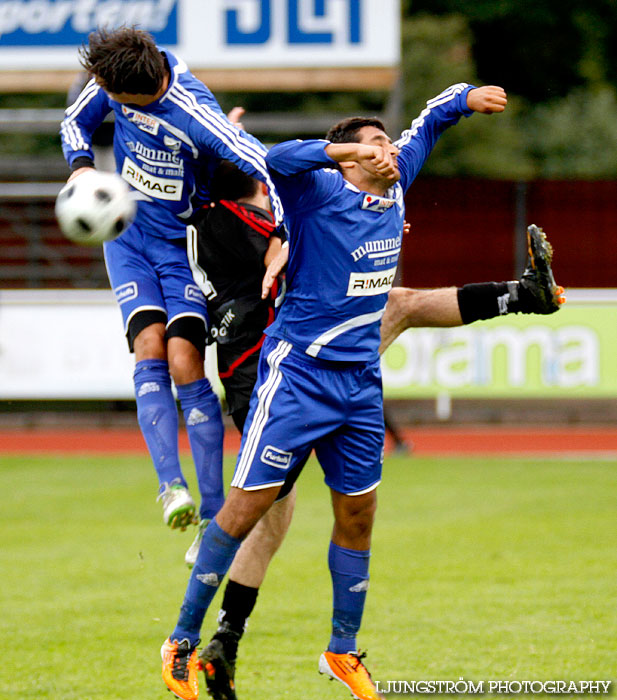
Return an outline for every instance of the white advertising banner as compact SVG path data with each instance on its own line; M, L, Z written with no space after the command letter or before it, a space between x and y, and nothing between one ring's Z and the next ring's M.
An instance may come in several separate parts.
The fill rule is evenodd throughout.
M0 400L39 399L134 399L133 382L134 356L130 354L123 330L122 318L111 290L30 290L22 291L0 290ZM209 346L206 373L215 388L220 394L221 389L217 374L214 346Z
M614 360L614 349L617 344L617 290L568 290L566 306L558 313L550 316L513 315L452 329L411 329L402 334L386 353L382 363L385 396L391 398L425 398L445 395L462 398L604 398L617 396L617 371ZM58 291L0 291L0 399L133 399L133 356L129 354L122 327L122 319L111 291L64 290ZM214 347L209 346L206 372L217 391L222 391L217 377Z
M89 398L116 399L133 398L132 377L134 362L124 337L121 316L111 291L46 291L0 291L0 399L40 399Z
M153 33L160 45L170 48L186 61L191 69L236 68L258 68L395 66L399 62L400 42L400 0L246 0L0 0L0 70L75 70L79 68L77 49L97 27L136 25Z

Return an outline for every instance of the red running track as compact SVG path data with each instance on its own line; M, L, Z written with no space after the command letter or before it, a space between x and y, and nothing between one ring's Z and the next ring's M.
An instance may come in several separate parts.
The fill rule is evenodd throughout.
M414 446L413 453L418 455L495 454L532 454L569 453L593 456L605 455L617 457L617 430L609 427L555 427L539 428L518 426L509 428L488 426L454 427L419 427L402 431L406 440ZM35 429L0 430L0 454L99 453L103 454L124 453L147 453L143 439L138 429L101 428L97 429ZM226 432L225 449L227 453L237 453L239 446L239 437L232 427ZM183 453L190 452L186 433L180 432L180 448ZM386 445L389 450L392 444L388 441Z

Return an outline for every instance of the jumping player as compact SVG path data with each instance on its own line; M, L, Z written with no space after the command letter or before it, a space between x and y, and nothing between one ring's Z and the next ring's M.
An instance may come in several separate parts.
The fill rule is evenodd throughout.
M136 360L134 379L139 423L158 475L164 522L172 528L184 528L195 519L195 507L178 459L178 416L171 385L173 378L187 428L201 496L200 519L212 518L223 502L222 469L222 421L219 403L203 373L207 319L206 301L193 280L186 253L186 222L192 213L198 180L205 183L221 159L229 159L247 173L270 186L275 220L281 221L281 208L265 165L265 149L257 140L232 125L225 117L211 92L187 70L187 66L170 52L159 49L150 34L127 26L114 31L99 30L89 35L89 43L81 49L81 64L93 76L67 112L61 128L63 150L72 172L70 180L95 165L91 145L92 133L112 110L115 117L114 150L117 170L136 192L139 199L136 220L118 239L105 244L105 257L110 282L121 311L129 348Z
M266 161L284 205L289 234L288 290L277 319L268 329L231 489L221 510L206 528L175 630L163 645L163 679L176 696L189 700L198 696L197 649L204 614L244 538L273 503L288 474L315 448L331 492L335 521L329 557L334 593L332 636L319 664L320 671L344 683L356 698L371 700L379 696L355 646L368 585L371 531L376 504L375 490L380 481L384 431L379 355L380 325L398 259L404 216L404 196L441 133L465 114L502 112L506 105L505 91L495 86L478 88L459 83L432 99L395 146L378 120L350 119L331 130L328 141L292 141L273 147Z

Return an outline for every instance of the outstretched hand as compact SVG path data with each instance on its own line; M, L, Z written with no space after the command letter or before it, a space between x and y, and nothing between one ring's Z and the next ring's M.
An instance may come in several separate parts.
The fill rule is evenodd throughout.
M287 264L289 255L289 246L284 244L280 251L273 259L267 267L265 275L262 284L262 299L264 299L268 296L276 278L280 274Z
M485 86L478 88L474 88L467 93L467 106L474 111L480 113L489 114L503 112L507 104L507 95L503 88L496 86Z
M244 115L246 110L240 106L236 106L231 109L227 115L228 120L237 128L244 131L244 126L241 120L242 116Z

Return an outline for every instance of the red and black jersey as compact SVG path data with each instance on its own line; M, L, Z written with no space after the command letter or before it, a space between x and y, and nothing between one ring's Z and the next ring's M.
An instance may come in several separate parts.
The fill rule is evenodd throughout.
M217 353L220 377L226 389L228 405L231 413L248 402L256 376L256 362L263 339L263 330L274 318L274 299L278 290L275 284L269 298L261 300L262 281L265 273L264 258L272 236L281 237L269 212L253 205L222 200L212 207L204 207L193 220L197 233L197 265L205 274L212 290L207 299L211 338L217 342Z
M198 264L206 273L209 281L217 294L211 300L213 310L234 299L252 295L261 296L261 285L265 270L263 261L272 235L279 235L269 212L252 205L223 200L212 207L204 207L199 213L194 223L198 232Z

